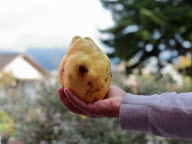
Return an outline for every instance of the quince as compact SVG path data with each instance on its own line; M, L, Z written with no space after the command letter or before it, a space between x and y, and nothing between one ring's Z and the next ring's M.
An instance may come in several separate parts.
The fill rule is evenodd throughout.
M111 70L110 61L106 54L98 47L92 39L88 37L82 38L78 36L77 36L72 39L69 48L66 54L61 62L58 70L58 74L60 83L64 88L68 88L80 99L86 102L95 102L93 101L104 99L104 98L109 90L109 88L111 84L112 77Z

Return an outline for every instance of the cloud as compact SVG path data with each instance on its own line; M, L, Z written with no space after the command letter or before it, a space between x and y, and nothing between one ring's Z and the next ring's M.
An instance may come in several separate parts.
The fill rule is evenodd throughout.
M96 42L100 44L98 40L100 34L97 30L111 26L113 24L111 16L109 11L105 10L102 6L99 0L40 0L36 1L28 0L6 0L4 1L0 1L0 50L18 50L23 51L29 48L34 47L52 48L55 47L59 48L63 48L68 45L73 36L78 35L85 37L85 36L89 36L93 38Z

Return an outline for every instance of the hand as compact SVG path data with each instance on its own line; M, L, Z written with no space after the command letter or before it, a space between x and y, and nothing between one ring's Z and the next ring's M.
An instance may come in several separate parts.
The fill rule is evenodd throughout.
M63 104L71 111L77 114L85 115L85 116L94 118L107 117L119 117L119 113L120 105L124 96L125 96L126 92L116 86L110 86L109 92L108 93L105 99L96 101L92 103L86 103L73 94L69 89L65 88L60 88L58 89L58 93Z

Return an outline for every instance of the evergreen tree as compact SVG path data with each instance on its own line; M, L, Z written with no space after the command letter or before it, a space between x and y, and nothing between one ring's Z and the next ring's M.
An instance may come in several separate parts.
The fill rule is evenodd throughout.
M113 27L100 31L107 34L110 36L108 39L101 39L104 43L113 49L113 52L108 55L111 57L118 57L122 60L128 61L126 68L127 73L131 73L134 68L142 69L151 57L155 57L157 60L157 68L162 68L168 63L173 63L175 59L182 55L191 54L192 52L192 1L190 0L128 0L101 0L103 6L111 11L115 24ZM192 72L188 74L190 74L192 78Z

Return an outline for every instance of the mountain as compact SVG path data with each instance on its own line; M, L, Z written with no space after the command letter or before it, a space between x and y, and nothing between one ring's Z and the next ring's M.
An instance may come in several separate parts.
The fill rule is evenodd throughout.
M46 49L30 48L32 49L28 49L25 53L35 60L38 63L44 68L49 71L55 70L58 69L59 64L66 52L66 50L62 49L55 48L51 49Z
M20 52L12 51L0 51L0 54L18 54Z
M67 50L65 49L53 48L49 49L37 48L32 48L28 49L25 53L25 54L29 55L32 59L42 66L42 67L48 71L53 71L58 69L59 65ZM111 68L113 69L119 61L119 59L117 58L112 58L114 59L110 59L111 63ZM12 52L4 51L0 51L0 54L17 53L19 52Z
M40 49L35 48L31 49L28 49L26 53L27 54L33 58L35 60L43 67L49 71L56 70L57 70L60 63L62 59L66 52L66 50L64 49ZM110 59L111 63L112 70L114 68L119 61L119 59L117 58L112 58L114 59Z

